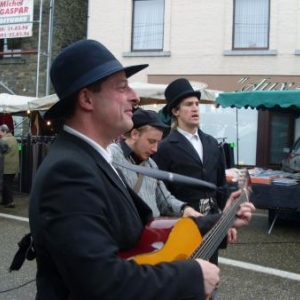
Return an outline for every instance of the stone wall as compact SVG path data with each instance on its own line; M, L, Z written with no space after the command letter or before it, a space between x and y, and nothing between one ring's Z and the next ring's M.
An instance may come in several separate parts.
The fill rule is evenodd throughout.
M46 96L47 60L48 49L49 17L51 0L43 0L41 40L40 55L39 71L37 70L38 54L22 54L21 57L11 58L0 58L0 93L8 93L8 89L19 95L28 96L36 96L36 92L37 74L39 74L38 79L39 83L38 96ZM87 14L88 0L55 0L54 8L52 48L52 60L65 47L71 43L81 39L86 38L87 26ZM22 50L27 51L31 50L38 51L39 23L35 22L33 26L33 36L28 38L22 38ZM40 1L35 0L34 17L34 21L38 21L40 13ZM54 92L50 83L50 94Z

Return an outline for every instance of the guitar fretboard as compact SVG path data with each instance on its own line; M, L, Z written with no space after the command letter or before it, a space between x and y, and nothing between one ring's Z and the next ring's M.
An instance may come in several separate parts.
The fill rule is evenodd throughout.
M236 214L239 209L240 204L244 202L249 201L248 196L248 192L247 188L243 188L241 196L233 202L233 204L224 212L219 220L214 226L203 238L202 242L199 247L195 250L191 256L192 259L199 258L203 259L208 260L213 254L217 249L219 245L226 235L228 231L234 222L236 218Z

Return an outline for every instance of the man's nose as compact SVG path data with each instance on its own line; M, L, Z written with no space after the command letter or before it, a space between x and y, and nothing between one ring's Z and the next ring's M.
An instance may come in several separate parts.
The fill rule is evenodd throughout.
M140 102L140 98L135 90L130 87L129 86L130 100L133 104L138 104Z
M158 144L159 143L156 143L152 145L151 150L154 154L155 153L157 152Z

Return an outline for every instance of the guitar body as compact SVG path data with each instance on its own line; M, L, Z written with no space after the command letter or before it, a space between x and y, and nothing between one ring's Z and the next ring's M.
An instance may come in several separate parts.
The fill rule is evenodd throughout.
M141 237L134 249L126 251L120 252L119 256L126 259L133 259L139 264L149 264L154 265L163 262L169 262L177 260L184 260L190 257L197 248L201 244L202 238L198 228L193 220L189 218L173 219L175 218L163 218L161 219L156 219L150 222L146 225Z
M120 252L119 257L126 259L132 259L139 264L149 264L154 265L163 262L169 262L177 260L183 260L189 258L194 251L200 244L202 240L199 230L194 221L189 218L159 218L149 222L146 226L140 238L134 249ZM72 300L72 298L67 299Z

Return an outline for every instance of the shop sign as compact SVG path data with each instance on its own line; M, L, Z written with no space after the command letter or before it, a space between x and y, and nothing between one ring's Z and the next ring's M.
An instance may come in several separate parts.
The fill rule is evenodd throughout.
M32 36L33 9L34 5L34 0L0 0L0 39L19 38Z
M300 89L300 86L295 87L295 82L273 82L271 78L265 78L257 80L258 81L251 82L251 77L243 77L237 82L240 86L239 91L256 91L261 90L259 91L266 90L268 91L273 90L278 90L282 91L283 90L296 89Z

